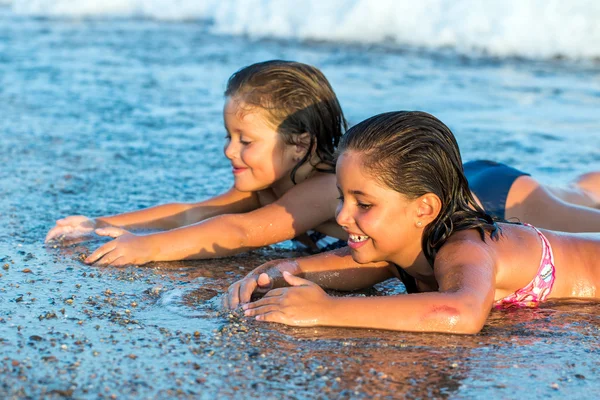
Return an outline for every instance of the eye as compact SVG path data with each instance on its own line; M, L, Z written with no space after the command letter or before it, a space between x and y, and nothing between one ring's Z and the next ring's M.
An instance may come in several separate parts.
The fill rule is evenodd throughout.
M248 145L252 142L250 141L245 140L241 138L239 140L240 144L244 145Z
M372 204L368 204L362 203L358 202L360 203L357 203L358 207L364 210L369 210L372 206Z

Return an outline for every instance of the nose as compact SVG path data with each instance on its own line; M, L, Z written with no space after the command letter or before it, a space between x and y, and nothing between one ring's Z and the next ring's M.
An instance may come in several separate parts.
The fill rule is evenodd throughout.
M343 228L348 228L353 221L349 208L341 199L336 210L336 220L339 225Z
M236 154L237 154L236 146L233 140L229 139L228 139L224 147L224 153L226 157L230 160L234 159Z

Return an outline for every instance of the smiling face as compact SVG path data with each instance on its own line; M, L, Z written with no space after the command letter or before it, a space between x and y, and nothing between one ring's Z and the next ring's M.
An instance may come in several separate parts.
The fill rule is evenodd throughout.
M269 122L265 111L259 108L247 106L235 98L228 98L224 108L224 121L227 132L227 142L224 149L226 157L231 161L235 188L244 192L261 190L290 181L290 173L301 157L298 146L284 143L281 136Z
M418 202L410 200L404 195L382 184L364 169L360 153L352 151L346 151L338 158L336 170L337 182L341 197L336 216L337 222L349 235L348 245L351 249L353 258L356 262L363 263L379 261L389 261L401 265L410 265L421 252L421 239L422 229L415 224L419 219L419 211Z

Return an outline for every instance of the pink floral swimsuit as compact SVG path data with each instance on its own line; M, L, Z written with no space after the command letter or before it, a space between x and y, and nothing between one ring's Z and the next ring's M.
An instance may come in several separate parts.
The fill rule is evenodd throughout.
M494 303L494 308L525 307L535 307L547 298L551 291L555 278L555 270L553 254L551 246L546 237L536 228L528 224L523 224L533 228L537 232L541 239L542 245L542 257L539 268L535 277L528 285L512 294L502 299L498 300Z

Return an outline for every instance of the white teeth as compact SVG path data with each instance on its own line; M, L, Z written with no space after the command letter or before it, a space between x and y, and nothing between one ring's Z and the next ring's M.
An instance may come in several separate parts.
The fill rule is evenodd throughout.
M368 239L370 237L366 236L358 235L354 235L350 234L349 237L351 241L356 242L362 242Z

